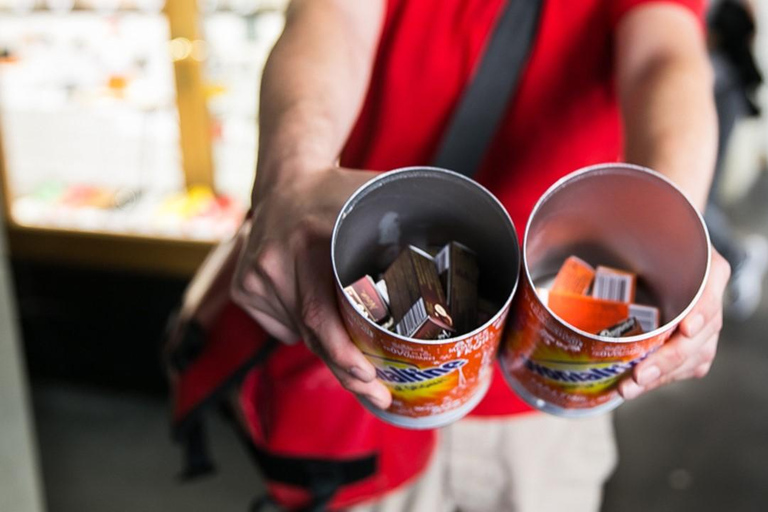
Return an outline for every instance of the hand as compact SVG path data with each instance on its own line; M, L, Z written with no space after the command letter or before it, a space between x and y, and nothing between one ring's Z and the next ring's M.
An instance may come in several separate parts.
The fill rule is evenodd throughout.
M708 374L716 353L719 334L722 327L722 311L724 291L730 276L730 265L713 247L710 274L701 298L689 314L682 320L677 331L666 343L635 367L631 375L624 378L619 385L619 393L626 399L632 399L648 391L672 382L694 377L702 378Z
M283 342L290 343L303 339L310 349L324 360L336 377L347 390L365 397L375 406L384 409L390 406L391 396L387 388L376 379L375 369L349 338L338 312L331 260L330 242L335 221L342 206L353 192L377 174L337 168L301 174L291 180L265 190L257 190L252 219L252 228L247 245L238 265L233 286L233 299L250 313L269 333Z

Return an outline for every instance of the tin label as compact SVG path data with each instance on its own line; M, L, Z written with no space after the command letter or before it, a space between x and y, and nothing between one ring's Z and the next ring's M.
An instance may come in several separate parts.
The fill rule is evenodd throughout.
M558 322L540 301L532 287L525 280L516 298L503 346L501 357L502 366L508 377L513 379L531 394L555 406L566 409L591 409L614 400L619 396L615 386L620 378L670 337L673 328L659 335L638 342L602 342L581 335Z
M344 297L340 295L342 317L352 340L376 368L377 376L389 389L393 396L393 403L386 412L412 418L427 417L452 411L460 408L472 399L491 375L493 363L509 308L500 313L497 319L480 332L444 342L433 342L421 343L417 341L404 340L372 327L350 304Z

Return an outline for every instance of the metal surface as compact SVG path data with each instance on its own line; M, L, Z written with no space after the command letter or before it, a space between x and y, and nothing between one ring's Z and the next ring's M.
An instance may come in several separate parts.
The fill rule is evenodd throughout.
M332 242L332 257L341 313L351 337L377 368L380 377L393 393L394 403L387 412L372 409L381 419L410 428L434 428L457 420L474 407L486 390L490 380L493 361L509 307L517 285L520 263L518 239L510 218L499 202L485 189L472 180L452 172L436 168L416 167L386 173L369 182L355 193L342 209L334 230ZM344 286L367 274L377 277L409 243L422 248L440 246L455 240L478 254L479 280L479 295L497 304L500 309L489 321L467 334L447 340L418 340L403 337L384 329L360 314L342 291ZM399 369L418 371L433 369L446 364L458 364L450 373L418 383L397 382Z
M615 384L621 376L666 340L700 297L708 276L710 261L709 237L702 218L682 192L666 178L648 169L624 164L611 164L583 169L564 178L551 187L535 206L526 230L523 252L524 282L515 304L501 359L509 384L533 406L551 413L567 416L593 415L618 406L621 402ZM557 317L538 297L533 288L554 275L564 260L572 254L594 265L605 265L628 270L638 275L638 302L655 305L660 308L661 326L650 333L619 339L603 337L574 328Z

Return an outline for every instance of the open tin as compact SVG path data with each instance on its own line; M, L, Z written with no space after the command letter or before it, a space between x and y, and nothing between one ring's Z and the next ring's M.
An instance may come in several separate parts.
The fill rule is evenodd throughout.
M645 168L623 164L609 164L585 168L560 179L539 200L530 217L523 244L523 284L515 300L500 355L503 372L510 386L531 405L546 412L567 417L591 416L613 409L623 402L617 390L617 382L639 362L665 342L701 296L709 273L711 254L709 236L701 215L682 192L664 176ZM626 338L610 338L576 329L553 313L535 291L537 286L545 286L554 277L563 261L572 254L590 263L629 270L638 276L638 302L658 306L661 318L660 327L650 332Z
M407 428L435 428L454 422L465 415L479 403L490 385L493 364L511 302L517 286L520 264L518 239L513 225L505 209L491 193L479 184L457 173L430 167L413 167L388 172L370 181L355 192L341 210L333 232L331 252L341 315L352 340L377 369L377 377L392 391L393 401L388 410L382 411L363 401L370 411L383 420ZM425 340L403 337L378 325L359 312L342 289L366 274L376 276L387 268L403 249L409 245L424 248L439 246L455 240L477 253L480 296L498 305L498 309L487 322L466 334L443 340Z

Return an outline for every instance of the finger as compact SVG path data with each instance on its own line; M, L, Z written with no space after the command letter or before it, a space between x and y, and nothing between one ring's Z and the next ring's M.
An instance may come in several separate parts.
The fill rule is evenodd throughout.
M256 310L249 310L248 313L265 331L280 341L289 344L296 344L301 338L301 336L283 323L270 315Z
M684 318L680 325L680 332L689 337L694 337L703 329L708 322L717 316L722 314L723 295L730 276L730 266L726 261L716 250L712 249L712 262L708 279L701 297L689 315Z
M237 292L232 295L233 300L247 311L253 317L262 324L269 323L272 330L274 322L281 324L280 331L285 332L290 332L290 340L273 333L280 340L290 343L296 341L299 337L299 331L293 317L278 296L270 281L266 278L255 268L250 268L243 273L242 282ZM270 321L264 322L268 316Z
M694 377L702 378L707 374L710 369L716 353L719 335L715 334L708 339L703 345L700 351L690 358L688 362L669 374L660 377L642 384L638 383L634 376L626 376L619 384L618 391L622 397L628 400L638 397L642 394L672 382L687 379Z
M279 311L283 321L298 333L300 321L296 312L298 308L296 295L295 272L292 253L287 249L271 242L259 254L255 270L261 278L266 288L265 292L269 295L274 308Z
M392 398L390 392L385 385L376 379L369 380L362 378L357 371L351 371L332 362L326 350L316 337L308 333L304 338L311 350L325 361L327 365L334 375L344 388L351 392L364 397L375 406L381 409L387 409L391 403Z
M663 376L658 380L651 382L644 386L645 391L649 391L672 382L688 379L697 376L697 372L702 372L706 365L707 371L712 364L715 358L718 342L719 335L715 334L709 338L702 346L700 350L694 355L684 364L673 372ZM702 377L706 375L706 371L698 376Z
M714 361L709 361L704 363L703 363L694 369L693 373L693 377L700 379L706 377L710 371Z
M718 312L695 337L689 337L681 333L676 334L656 351L634 368L633 375L635 382L640 386L647 386L652 382L671 374L691 361L696 361L697 354L701 352L706 343L714 336L716 341L722 326L722 315Z
M329 241L312 244L301 252L297 262L297 287L301 303L301 330L306 339L326 362L335 365L351 376L364 382L375 380L375 369L358 348L351 341L339 317L331 270Z
M371 404L380 409L384 410L388 408L391 404L392 399L391 394L384 384L375 379L369 382L364 382L354 377L338 366L331 364L329 367L344 388L351 392L367 399Z

